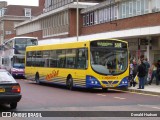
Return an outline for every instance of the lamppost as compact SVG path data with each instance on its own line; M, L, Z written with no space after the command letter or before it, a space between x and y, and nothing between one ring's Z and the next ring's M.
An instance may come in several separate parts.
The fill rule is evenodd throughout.
M76 29L77 35L77 41L79 41L79 37L78 39L79 35L79 10L78 6L79 0L77 0L77 8L76 6L77 10L76 9L77 13L77 22L76 20L77 26L76 24L77 31Z

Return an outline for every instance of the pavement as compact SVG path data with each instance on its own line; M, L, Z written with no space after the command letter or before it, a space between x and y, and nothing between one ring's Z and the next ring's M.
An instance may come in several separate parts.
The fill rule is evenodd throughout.
M128 91L132 92L143 93L147 94L160 95L160 85L155 85L157 84L153 83L150 85L145 85L144 89L137 89L139 86L137 83L135 87L131 86L133 87L128 87Z

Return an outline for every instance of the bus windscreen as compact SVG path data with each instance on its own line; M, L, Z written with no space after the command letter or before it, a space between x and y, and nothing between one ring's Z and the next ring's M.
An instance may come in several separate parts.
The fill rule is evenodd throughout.
M92 42L91 43L91 63L92 69L96 72L100 74L107 75L117 75L122 73L126 71L128 64L128 57L127 44L122 42L116 41L94 41Z
M37 39L25 38L16 38L15 41L15 48L14 46L15 50L15 54L25 54L26 47L29 46L33 46L38 44L38 40Z

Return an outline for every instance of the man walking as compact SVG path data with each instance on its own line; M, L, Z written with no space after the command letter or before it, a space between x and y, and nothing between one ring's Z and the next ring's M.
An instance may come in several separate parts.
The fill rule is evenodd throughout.
M144 57L143 54L140 58L139 62L138 71L137 69L139 81L139 88L137 89L144 89L145 78L146 74L146 65L144 63Z
M146 67L146 71L145 80L145 85L147 85L148 72L149 72L150 65L147 58L145 58L144 63Z

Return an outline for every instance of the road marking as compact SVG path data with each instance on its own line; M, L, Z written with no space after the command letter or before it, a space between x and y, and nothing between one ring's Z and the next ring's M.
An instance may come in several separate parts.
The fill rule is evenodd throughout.
M103 96L107 96L103 94L98 94L96 95Z
M140 106L150 108L156 109L160 110L160 107L156 107L149 105L144 105L138 104L138 106Z
M128 93L136 94L143 95L156 97L160 97L160 95L151 94L143 93L133 92L129 91L117 90L113 89L111 90L118 91Z
M159 107L151 107L155 109L160 109Z
M115 97L114 98L122 100L126 99L127 98Z

